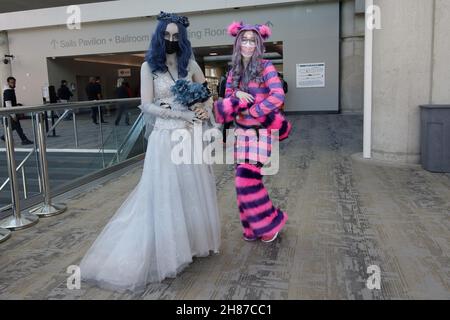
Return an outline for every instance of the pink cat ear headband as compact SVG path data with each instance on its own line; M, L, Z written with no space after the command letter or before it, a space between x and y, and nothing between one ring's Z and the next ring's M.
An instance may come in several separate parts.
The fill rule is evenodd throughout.
M235 37L242 31L248 31L250 30L255 31L261 36L263 40L265 40L269 38L271 34L271 30L268 26L264 25L258 25L260 24L252 25L245 24L242 22L233 22L233 23L229 25L227 30L229 35Z

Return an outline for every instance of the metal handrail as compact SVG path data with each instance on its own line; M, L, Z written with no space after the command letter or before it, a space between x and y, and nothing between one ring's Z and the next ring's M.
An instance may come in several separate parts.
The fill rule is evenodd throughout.
M65 110L64 112L53 125L49 128L47 132L47 136L49 136L52 130L54 130L59 124L67 115L70 111L73 111L71 110Z
M113 158L110 162L110 164L114 162L117 159L118 162L119 160L119 156L120 152L124 149L125 145L127 144L133 133L136 129L139 124L140 121L143 116L143 113L141 112L135 121L133 125L130 129L127 135L124 139L120 146L117 148L116 157L116 158ZM104 150L104 145L103 148Z
M7 229L16 230L27 228L35 224L39 221L39 217L48 217L60 214L68 208L62 204L53 204L50 192L47 155L46 138L61 122L65 118L70 111L75 115L73 109L83 109L93 106L97 106L99 114L101 105L109 105L119 103L135 102L141 100L138 98L129 98L127 99L115 99L73 103L46 104L32 107L27 106L21 107L0 108L0 115L3 119L3 125L5 133L6 152L9 177L0 188L1 191L9 180L11 187L11 196L12 202L10 206L12 210L12 216L6 217L0 221L0 242L5 240L9 237L10 233ZM27 212L22 213L18 187L17 175L17 171L21 170L23 182L24 194L26 199L28 194L25 170L25 164L29 159L33 153L37 154L37 147L39 150L39 177L42 177L43 191L44 201L37 207ZM12 135L12 116L18 113L31 113L33 120L35 115L37 123L37 130L33 121L33 131L38 135L34 137L35 143L34 147L22 161L18 167L16 167L14 141ZM59 109L65 109L61 117L46 132L44 126L44 115L47 119L47 111L61 110ZM76 136L76 122L74 116L74 128ZM126 137L126 141L130 139L129 132ZM105 146L102 139L101 147L104 149ZM135 123L132 129L137 128ZM100 131L102 131L102 127L100 122ZM104 160L102 165L105 167Z
M60 116L56 122L49 128L46 134L48 136L50 135L52 130L56 128L67 115L71 111L74 109L85 109L93 107L91 106L104 105L109 105L119 103L135 102L140 101L140 98L125 98L123 99L118 99L96 100L77 102L60 103L46 104L34 106L21 106L0 108L0 116L5 116L18 113L37 112L58 110L65 109L64 113ZM29 158L36 152L36 148L33 148L29 153L16 168L16 172L22 169ZM10 179L9 176L3 183L0 187L0 191L9 183ZM7 206L0 209L2 211L11 206L7 204ZM127 135L126 139L129 139L129 135ZM105 145L102 145L103 150Z
M22 173L24 169L23 166L24 166L26 162L36 150L34 147L28 154L17 167L16 169L16 173L17 172L22 169ZM49 136L52 130L56 128L59 124L66 116L69 112L71 110L66 110L58 119L52 127L48 130L47 135L48 136ZM9 180L9 176L0 187L0 191L7 185L10 179ZM24 184L24 188L26 188L25 183ZM25 193L26 195L26 191L25 189Z
M26 162L36 150L34 147L28 154L17 167L16 169L16 173L17 172L22 169L22 171L24 170L23 166L24 166ZM48 131L47 134L47 136L49 136L52 130L56 128L59 124L66 116L70 110L66 110L62 115ZM0 187L0 191L7 185L10 180L9 176ZM25 182L24 184L24 189L25 187ZM26 195L26 190L25 193ZM1 208L0 210L1 212Z
M52 110L67 109L71 109L66 107L69 106L79 109L89 108L93 105L98 105L100 101L103 106L105 100L109 104L113 104L119 102L129 102L140 101L140 98L127 98L123 99L96 100L93 101L85 102L59 103L39 105L34 107L30 107L26 106L16 107L0 108L0 116L3 116L11 114L27 112L35 112ZM48 129L47 136L49 136L52 130L56 128L71 110L66 110L58 119L52 127ZM34 148L19 165L16 171L20 170L24 163L35 151ZM48 108L50 106L54 106L58 108ZM1 191L5 183L0 186ZM47 108L42 109L41 106L46 106ZM29 108L33 108L32 110ZM14 112L10 111L14 110Z
M37 223L39 219L39 217L26 213L22 213L21 210L16 173L15 162L14 141L12 137L12 116L3 117L3 123L5 131L5 137L8 174L10 178L12 207L11 205L13 216L3 219L0 223L0 227L13 230L23 229L31 226Z
M138 125L140 120L143 116L143 113L141 112L135 121L135 122L129 131L127 135L124 140L124 142L120 145L118 149L119 151L125 147L127 140L131 137L132 133L136 128Z
M20 106L0 108L0 116L4 116L19 113L51 111L65 109L70 109L74 108L81 109L86 109L93 106L102 105L109 105L118 103L131 102L140 102L141 98L125 98L123 99L114 99L96 100L76 102L43 104L35 106Z
M25 163L30 157L33 154L35 150L34 148L24 159L21 163L17 166L16 171L17 172L23 167ZM9 181L9 176L5 181L0 187L0 191L6 186Z
M48 130L47 135L48 136L49 136L52 130L56 128L59 124L66 116L70 110L66 110L50 129ZM17 167L16 170L16 172L18 172L29 158L35 151L35 148L33 148L28 154ZM0 187L0 191L2 190L9 181L9 176L5 181Z

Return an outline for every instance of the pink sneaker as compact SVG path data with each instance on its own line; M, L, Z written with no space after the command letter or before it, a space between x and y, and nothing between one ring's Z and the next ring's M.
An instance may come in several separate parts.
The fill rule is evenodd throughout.
M278 232L274 233L276 234L271 234L261 237L261 241L267 243L269 243L273 241L277 238L278 234Z
M258 238L255 236L249 237L244 234L243 237L244 240L246 241L253 242L251 241L256 241Z

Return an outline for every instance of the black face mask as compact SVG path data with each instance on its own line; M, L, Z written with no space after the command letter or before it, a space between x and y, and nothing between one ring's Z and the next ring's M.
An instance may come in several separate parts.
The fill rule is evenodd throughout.
M170 41L166 39L165 40L165 44L166 52L167 54L171 54L179 52L179 50L180 50L178 41Z

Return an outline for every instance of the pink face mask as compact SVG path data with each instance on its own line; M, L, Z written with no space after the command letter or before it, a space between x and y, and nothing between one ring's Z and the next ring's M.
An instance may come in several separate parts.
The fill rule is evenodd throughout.
M244 57L249 58L252 56L255 50L255 45L248 44L246 43L242 43L240 47L241 51L241 53Z

